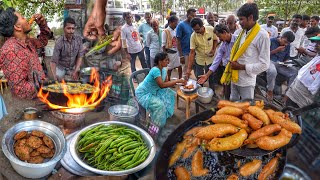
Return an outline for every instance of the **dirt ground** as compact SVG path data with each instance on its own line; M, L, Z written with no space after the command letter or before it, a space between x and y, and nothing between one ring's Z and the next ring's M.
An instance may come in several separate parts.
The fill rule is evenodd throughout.
M35 100L23 100L12 97L10 92L7 88L3 95L4 100L9 114L0 121L0 140L6 131L15 124L24 121L21 117L24 108L31 107L35 107L40 110L41 108L39 105L41 101ZM160 135L158 142L157 143L160 148L167 137L179 124L185 120L185 105L183 101L180 101L180 109L175 108L175 113L173 117L168 120L166 125ZM17 173L15 171L12 167L9 161L1 151L0 156L0 179L10 179L8 180L16 179L25 179ZM296 165L302 169L313 179L319 178L318 173L314 170L309 169L306 165L302 164L299 159L296 158L295 154L296 152L292 149L288 149L288 162ZM85 125L88 125L96 122L105 121L109 120L109 115L107 111L109 107L105 107L101 112L90 112L86 114ZM68 172L63 168L56 170L59 172L49 178L52 179L95 179L122 179L120 178L94 177L83 177L81 178L72 174ZM42 112L40 120L48 122L58 126L62 124L62 122L54 117L52 115L50 112ZM154 175L153 172L153 167L149 167L145 172L143 177L139 178L145 180L152 180ZM195 115L195 106L193 102L191 105L191 115ZM222 96L222 89L218 87L218 96ZM177 72L173 70L173 77L176 76ZM178 89L177 85L174 89Z

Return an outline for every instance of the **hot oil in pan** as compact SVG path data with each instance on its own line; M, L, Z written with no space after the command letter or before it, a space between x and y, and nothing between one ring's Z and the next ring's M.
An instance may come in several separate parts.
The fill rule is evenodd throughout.
M197 148L203 152L204 162L203 167L209 169L208 175L201 177L191 177L192 180L220 180L227 179L230 175L234 174L238 175L240 180L248 180L257 179L262 169L271 159L275 157L277 153L282 154L276 171L273 175L268 178L271 179L275 179L279 178L282 173L286 161L286 157L285 150L280 149L276 151L269 155L253 157L242 157L238 156L225 152L214 152L206 151L201 148ZM252 161L254 159L262 160L262 164L259 170L254 174L250 176L246 177L242 177L239 172L240 167L247 163ZM185 167L191 175L191 164L192 158L196 150L195 150L191 156L186 159L180 158L173 166L168 169L168 179L173 179L171 180L177 179L174 172L175 168L179 166ZM240 161L240 166L238 165Z

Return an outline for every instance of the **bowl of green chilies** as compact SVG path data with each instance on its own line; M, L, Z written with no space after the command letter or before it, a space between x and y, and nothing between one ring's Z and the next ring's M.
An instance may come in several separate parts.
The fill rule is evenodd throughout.
M156 146L151 136L144 130L132 124L116 121L108 121L104 122L101 122L90 125L79 131L71 141L70 146L70 151L73 158L79 165L88 170L97 174L112 176L119 176L131 174L143 169L151 163L156 153Z

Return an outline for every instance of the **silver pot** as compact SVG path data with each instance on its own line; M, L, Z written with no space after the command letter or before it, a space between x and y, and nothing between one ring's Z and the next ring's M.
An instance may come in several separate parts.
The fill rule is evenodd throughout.
M197 92L198 96L198 100L202 103L210 103L214 94L213 90L210 88L206 87L202 87L198 89Z
M109 108L108 111L110 115L110 119L111 121L115 120L122 121L130 123L134 123L135 120L139 112L140 111L136 108L132 106L126 105L114 105Z
M105 121L107 122L102 122L93 124L79 131L71 141L70 145L70 149L71 155L76 162L82 167L88 170L97 174L111 176L120 176L132 174L144 168L150 164L155 156L156 151L156 147L154 142L151 136L146 132L140 128L134 125L128 123L116 121ZM85 131L101 124L110 125L121 125L126 126L140 133L143 139L146 144L150 149L150 151L149 155L145 161L139 165L131 169L120 171L108 171L97 169L85 163L80 156L78 151L77 150L77 144L80 138L80 134Z
M58 161L60 161L64 155L66 151L66 142L65 138L63 134L59 128L49 123L43 121L37 120L30 121L25 121L17 124L12 127L8 130L6 132L3 137L2 142L2 150L5 155L9 160L12 166L15 170L18 173L22 176L28 178L40 178L50 174L56 165ZM31 131L34 130L38 130L44 133L52 139L54 143L55 147L55 155L49 160L43 163L39 164L33 164L22 161L15 155L13 146L15 142L13 138L15 134L21 131Z

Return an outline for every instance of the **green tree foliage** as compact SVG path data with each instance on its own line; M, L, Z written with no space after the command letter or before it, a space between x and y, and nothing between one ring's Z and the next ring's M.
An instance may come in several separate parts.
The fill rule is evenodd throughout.
M36 13L40 13L44 15L46 17L47 21L49 21L53 19L54 15L57 15L61 17L63 12L64 6L64 0L1 0L2 4L1 7L3 8L12 7L14 8L20 13L26 17L30 17L34 14Z
M314 15L319 15L320 13L320 1L316 0L256 0L255 2L257 3L259 8L262 12L261 14L264 15L270 13L275 13L277 17L285 20L289 19L295 14L306 14L311 16Z

